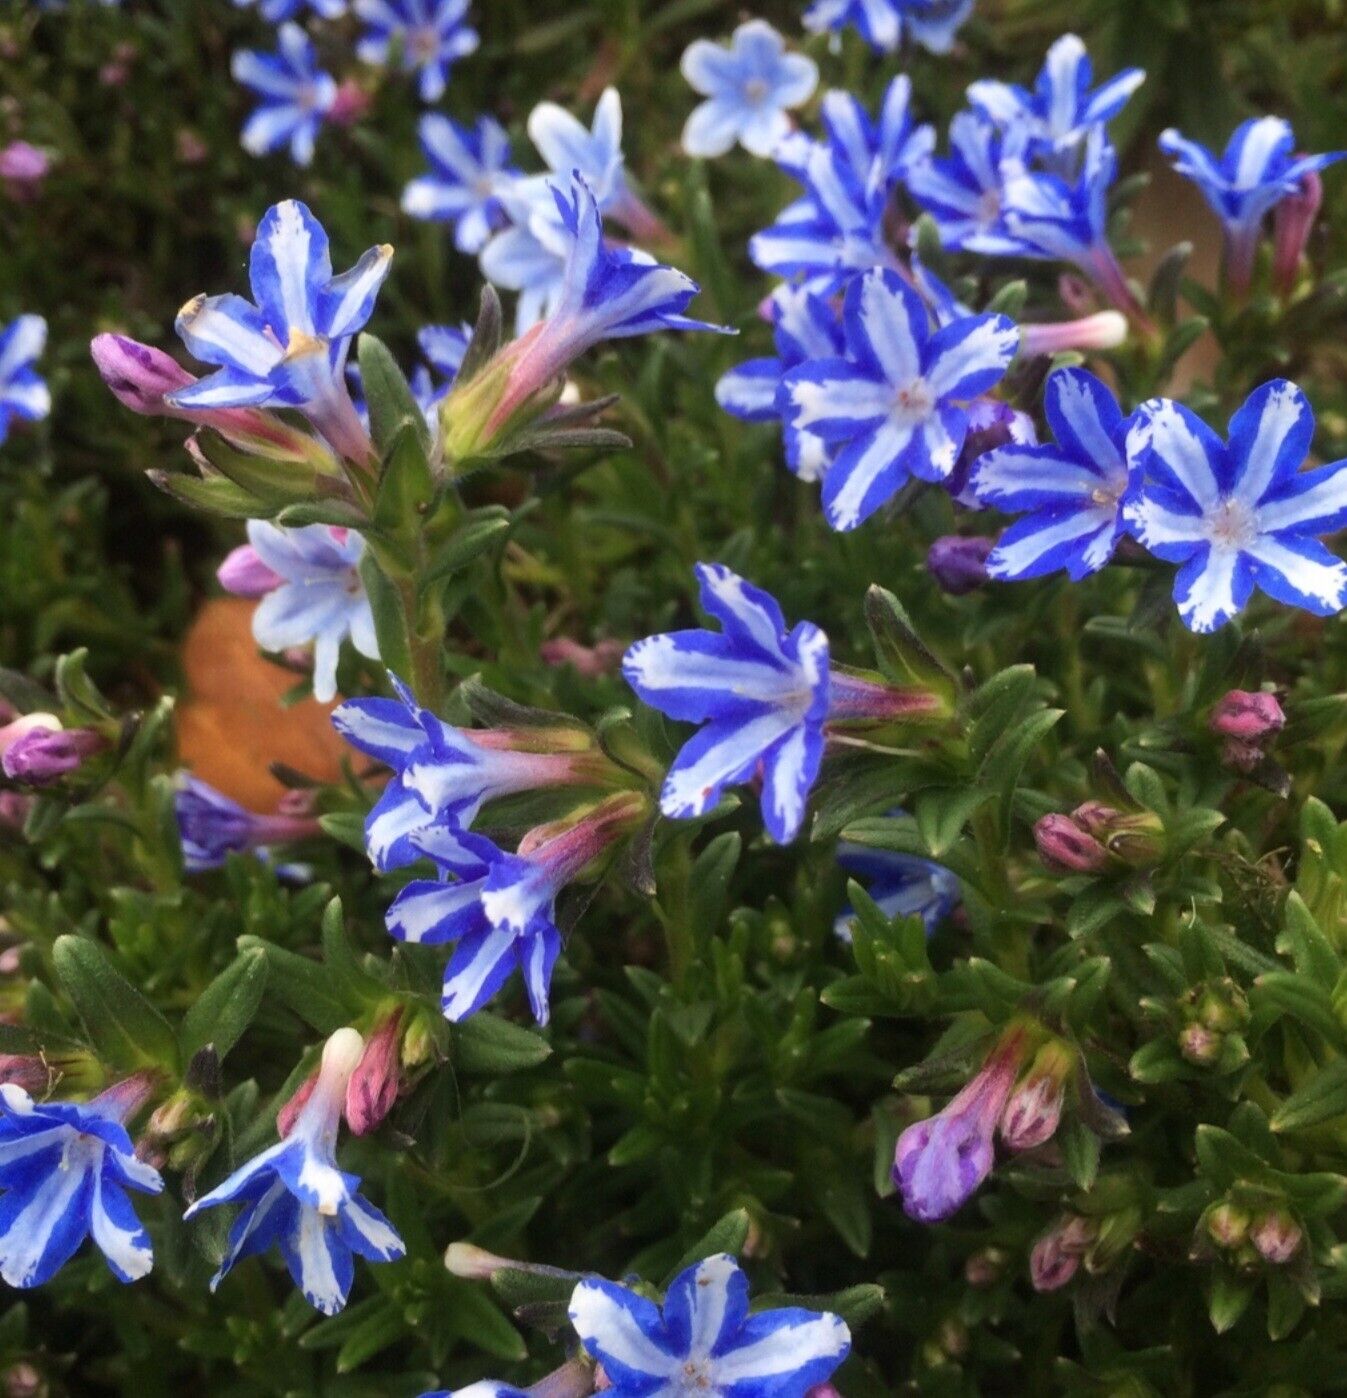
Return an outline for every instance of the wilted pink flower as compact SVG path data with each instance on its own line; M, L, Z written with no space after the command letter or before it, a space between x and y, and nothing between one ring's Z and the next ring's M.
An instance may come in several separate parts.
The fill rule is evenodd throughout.
M1067 322L1027 324L1021 326L1021 353L1025 355L1052 355L1067 351L1091 352L1115 348L1125 343L1128 332L1127 318L1115 310L1104 310Z
M1304 1237L1302 1229L1285 1209L1273 1209L1254 1221L1249 1233L1250 1239L1258 1253L1270 1264L1278 1266L1287 1264L1300 1249Z
M1274 217L1274 243L1273 270L1275 283L1280 291L1287 294L1294 288L1300 265L1322 203L1323 187L1319 174L1312 170L1301 179L1299 189L1277 205Z

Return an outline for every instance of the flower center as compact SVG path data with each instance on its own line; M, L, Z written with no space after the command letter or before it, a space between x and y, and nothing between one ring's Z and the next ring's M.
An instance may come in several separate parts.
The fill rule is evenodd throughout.
M1216 508L1208 520L1208 535L1212 542L1234 548L1245 547L1257 537L1258 531L1256 517L1246 504L1236 499L1226 498Z
M705 1395L713 1392L713 1377L711 1373L709 1359L688 1358L683 1364L679 1373L680 1391L687 1398L694 1398L698 1395Z
M427 63L434 59L438 53L439 39L433 28L421 27L410 30L407 40L407 48L412 57L419 63Z
M1001 196L999 190L989 189L982 194L978 204L978 222L983 227L988 227L997 221L1001 212Z
M746 81L743 91L745 99L753 105L760 105L769 93L769 85L762 77L754 77Z
M921 421L929 417L935 407L935 398L930 386L923 378L918 378L898 387L894 395L892 412L894 417L900 421L913 422Z

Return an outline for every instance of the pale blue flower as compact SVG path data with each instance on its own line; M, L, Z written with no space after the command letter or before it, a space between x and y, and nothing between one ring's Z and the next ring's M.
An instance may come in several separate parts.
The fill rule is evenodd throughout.
M1255 585L1275 600L1322 616L1337 613L1347 602L1347 566L1318 540L1347 526L1347 460L1302 471L1312 443L1315 415L1300 388L1282 379L1257 388L1230 421L1227 443L1182 404L1158 398L1143 404L1128 447L1145 479L1125 509L1126 525L1142 545L1165 560L1181 564L1173 590L1182 620L1194 632L1210 632L1225 624L1249 602Z
M805 27L815 32L834 31L848 27L856 29L871 47L886 54L894 52L906 36L935 54L944 54L951 49L958 31L973 10L975 0L813 0L803 19Z
M453 223L456 249L475 256L505 223L507 216L500 199L501 191L520 176L510 162L510 143L506 131L490 116L481 116L471 128L461 125L438 113L422 117L418 129L421 146L431 166L430 172L409 182L402 195L402 209L415 218Z
M47 385L34 366L46 347L47 323L40 315L20 315L0 331L0 443L4 443L14 420L36 421L45 418L51 410L51 396Z
M682 74L694 90L706 98L689 117L682 133L682 148L691 156L714 157L725 154L736 142L753 155L768 157L793 127L788 112L808 100L818 83L817 65L805 55L786 52L782 36L766 21L754 19L737 26L728 49L704 39L696 40L685 50L680 63Z
M358 571L365 543L359 534L322 525L285 528L254 519L246 525L250 544L264 564L280 577L280 584L262 598L252 617L253 638L264 651L281 652L294 647L312 645L314 654L313 691L319 702L330 702L336 695L336 674L341 645L348 638L360 653L373 661L380 658L371 607Z
M1092 130L1114 119L1145 79L1144 69L1126 69L1091 91L1094 69L1082 40L1070 33L1057 40L1049 50L1033 90L990 79L976 81L967 89L970 102L1006 131L1017 131L1035 153L1050 161L1068 160Z
M585 1349L604 1369L610 1398L673 1398L674 1394L710 1398L804 1398L810 1389L827 1381L851 1350L847 1324L834 1314L789 1306L750 1313L748 1279L733 1257L718 1253L687 1268L670 1282L662 1307L624 1286L591 1276L580 1282L570 1298L569 1317Z
M812 432L832 445L836 454L824 478L822 501L826 518L835 530L852 530L887 502L912 477L934 482L948 480L956 465L969 427L969 403L998 384L1016 353L1020 335L1013 323L1000 315L963 316L933 331L929 312L919 295L894 272L876 269L856 279L847 290L843 318L846 353L841 357L807 361L787 374L781 393L794 427Z
M1280 203L1298 192L1305 178L1344 158L1346 151L1316 155L1296 155L1294 134L1289 123L1279 117L1268 116L1245 121L1237 128L1220 157L1172 129L1161 134L1160 149L1174 159L1175 170L1195 182L1225 230L1227 269L1236 286L1246 286L1251 273L1256 246L1268 214Z
M118 1280L126 1284L150 1273L153 1260L150 1238L136 1215L125 1190L157 1194L164 1188L159 1172L138 1159L124 1123L145 1098L144 1083L134 1078L115 1085L88 1103L36 1102L14 1082L0 1085L0 1263L0 1275L11 1287L28 1288L46 1283L72 1256L90 1235Z
M573 115L555 103L543 101L532 110L527 123L528 135L549 170L567 185L572 175L578 174L589 187L602 213L620 218L629 195L622 146L622 110L620 94L610 86L602 93L596 106L591 127L587 128Z
M647 637L629 648L623 660L623 675L642 701L674 719L705 725L683 747L668 771L661 795L661 811L675 819L696 818L714 808L726 786L743 784L763 767L762 813L766 827L778 843L788 843L798 833L822 758L831 691L828 637L817 626L805 621L789 631L775 599L722 566L699 564L696 569L703 609L721 623L722 633L696 628Z
M337 99L338 88L334 77L319 68L315 47L297 24L286 23L278 30L278 49L275 54L244 50L236 51L230 63L233 78L261 97L261 104L246 121L240 142L250 154L258 156L288 147L293 162L306 167L312 160L317 135Z
M354 1276L353 1253L380 1263L404 1257L406 1248L388 1220L358 1192L360 1179L337 1168L335 1150L347 1085L363 1050L362 1038L354 1029L340 1029L327 1040L313 1091L300 1110L288 1136L240 1167L186 1211L186 1220L221 1203L243 1202L231 1228L225 1253L211 1284L212 1292L237 1262L279 1245L292 1278L310 1304L327 1316L343 1309Z
M396 44L404 72L419 71L418 89L422 102L435 103L445 94L451 65L478 49L479 33L465 21L471 0L352 0L355 13L368 27L355 46L361 60L378 66L388 63Z
M1108 562L1124 532L1123 512L1137 475L1126 446L1134 419L1124 415L1109 387L1084 369L1066 368L1052 373L1045 392L1045 411L1056 445L1003 445L979 457L972 465L968 486L980 505L1024 516L1004 533L985 563L989 576L1004 580L1027 579L1062 569L1075 581L1098 571Z
M348 272L333 276L327 234L305 205L291 199L269 209L259 225L250 260L250 276L255 305L234 294L195 297L180 310L175 326L188 349L196 358L221 368L164 399L173 407L187 409L256 406L299 408L337 451L360 460L369 455L369 442L352 406L343 371L353 336L366 324L392 259L391 246L370 248Z

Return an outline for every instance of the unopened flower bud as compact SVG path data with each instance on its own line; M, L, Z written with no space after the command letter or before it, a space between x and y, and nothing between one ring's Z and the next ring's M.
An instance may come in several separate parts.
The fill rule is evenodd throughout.
M1067 815L1053 813L1042 817L1034 825L1034 838L1041 859L1049 871L1056 873L1099 873L1109 868L1112 862L1108 850Z
M345 1104L345 1118L354 1135L365 1135L376 1129L386 1117L396 1101L400 1085L399 1062L401 1009L397 1009L386 1017L366 1041L361 1057L347 1085Z
M346 78L338 86L335 97L326 115L329 121L339 126L350 126L355 124L369 111L372 99L369 93L353 78Z
M13 1084L19 1086L31 1096L37 1097L45 1093L52 1082L53 1074L42 1058L33 1055L11 1054L0 1054L0 1084Z
M36 198L50 169L51 161L45 152L23 140L15 140L0 150L0 181L9 197L16 202L27 203Z
M1178 1045L1182 1057L1191 1064L1203 1067L1212 1065L1220 1058L1223 1044L1223 1036L1200 1024L1193 1023L1186 1026L1178 1035Z
M1255 1220L1249 1231L1250 1241L1264 1260L1275 1266L1281 1266L1290 1261L1299 1250L1303 1241L1303 1231L1288 1212L1283 1209L1273 1209Z
M1224 767L1241 775L1248 776L1255 772L1267 760L1265 752L1256 742L1233 737L1225 740L1221 750L1221 762Z
M460 1241L449 1244L444 1255L444 1265L451 1275L467 1280L488 1281L499 1269L516 1268L520 1265L515 1261L492 1253L471 1243Z
M1294 288L1298 271L1323 199L1323 187L1319 174L1312 171L1301 178L1297 190L1277 204L1274 219L1274 243L1273 268L1275 284L1284 295Z
M584 678L597 678L606 674L616 673L620 666L625 647L622 642L610 639L600 641L590 648L569 638L559 637L543 641L539 649L539 656L546 665L558 667L568 664Z
M985 1247L967 1257L964 1266L964 1277L967 1284L976 1289L987 1289L996 1283L1004 1273L1007 1255L1003 1250L995 1247Z
M1030 1276L1032 1288L1041 1293L1057 1290L1071 1280L1078 1269L1081 1259L1094 1242L1097 1235L1097 1225L1091 1220L1078 1215L1069 1214L1061 1217L1034 1244L1030 1257Z
M19 1360L5 1370L3 1381L5 1398L44 1398L50 1391L46 1380L39 1370L28 1360Z
M1104 310L1072 321L1022 325L1020 351L1025 356L1052 355L1067 351L1093 352L1116 348L1126 341L1129 327L1126 317L1116 310Z
M303 1080L293 1094L278 1111L276 1121L278 1134L283 1138L289 1135L300 1113L311 1097L317 1085L319 1073L315 1070Z
M2 791L0 795L0 827L15 831L22 831L33 807L34 797L13 791ZM0 966L0 973L3 973L3 966Z
M1207 984L1196 997L1196 1015L1202 1024L1213 1031L1226 1032L1243 1028L1248 1024L1249 1014L1247 997L1237 984L1226 976L1218 981Z
M1285 714L1275 695L1264 691L1255 692L1232 690L1222 697L1212 709L1208 720L1211 731L1219 736L1257 743L1274 737L1284 727L1286 720Z
M1227 1201L1216 1205L1207 1212L1204 1225L1209 1236L1220 1248L1232 1250L1241 1246L1249 1235L1250 1217L1245 1210Z
M34 713L13 721L0 730L0 765L6 777L32 785L45 785L77 769L89 757L102 750L107 745L102 736L89 729L64 729L59 719L48 713Z
M223 588L232 595L248 598L259 598L281 586L285 580L265 563L255 549L250 545L245 544L235 548L226 557L217 570L217 579Z
M928 551L926 566L928 571L943 591L957 597L972 592L986 583L988 579L986 560L993 547L992 540L977 536L958 536L950 535L936 539Z
M1012 1152L1021 1152L1041 1146L1055 1134L1061 1120L1065 1080L1074 1065L1074 1055L1068 1045L1054 1040L1043 1046L1036 1055L1028 1071L1012 1092L1001 1118L999 1127L1002 1143Z

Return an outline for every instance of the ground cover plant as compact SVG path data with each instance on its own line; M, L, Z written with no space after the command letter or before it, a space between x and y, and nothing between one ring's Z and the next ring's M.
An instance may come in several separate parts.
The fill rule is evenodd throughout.
M772 0L748 13L718 0L66 0L5 0L0 13L0 1383L4 1394L857 1398L897 1394L1312 1394L1341 1388L1347 1291L1347 701L1347 359L1347 19L1336 0Z

